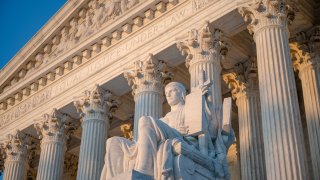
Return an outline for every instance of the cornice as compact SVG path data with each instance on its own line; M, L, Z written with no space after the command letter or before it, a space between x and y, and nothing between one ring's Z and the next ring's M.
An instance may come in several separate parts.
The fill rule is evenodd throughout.
M34 117L38 117L42 113L47 112L51 108L55 108L59 109L72 101L74 97L80 95L80 93L95 84L103 84L122 74L124 65L129 64L143 56L146 56L146 53L152 53L156 54L175 43L176 37L182 34L187 34L186 26L191 28L204 25L205 19L213 22L234 11L236 7L232 0L224 1L212 1L206 6L198 10L193 10L192 1L182 1L175 5L166 2L167 11L160 12L161 8L156 10L154 18L148 19L142 27L134 28L131 35L117 41L112 41L113 45L106 47L102 44L101 52L92 54L94 55L79 66L75 63L75 68L58 77L58 79L48 83L45 87L39 86L39 90L6 110L0 113L0 127L4 134L14 128L24 129L29 126L34 122ZM136 46L126 46L134 43ZM199 19L203 19L204 21L199 22Z
M14 87L9 88L0 94L1 109L5 110L7 105L14 105L16 100L21 101L24 97L22 96L28 96L42 87L57 79L65 74L76 66L78 66L89 60L92 56L105 50L125 38L130 34L133 33L169 9L170 9L179 2L175 0L170 0L170 2L164 2L160 0L155 1L151 0L143 1L138 4L124 14L104 24L102 28L95 33L81 40L82 41L73 47L60 55L55 59L50 61L40 68L35 71L18 83L14 84ZM13 78L6 74L7 80L11 80ZM73 19L70 17L63 20L69 22L68 19ZM11 73L11 76L16 74L17 76L18 72ZM77 6L80 11L82 6ZM1 84L2 88L7 84ZM38 55L38 51L33 53ZM19 68L19 65L15 66Z
M1 88L5 83L13 74L17 73L16 71L23 65L25 64L27 60L30 56L34 55L35 51L46 42L55 31L60 28L60 27L70 16L72 14L87 0L73 0L71 1L67 1L49 21L30 39L23 48L19 50L15 56L1 69L0 74L0 82Z

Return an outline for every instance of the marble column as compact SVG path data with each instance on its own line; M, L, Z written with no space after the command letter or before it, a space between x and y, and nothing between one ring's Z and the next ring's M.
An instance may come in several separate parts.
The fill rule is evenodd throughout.
M218 29L211 28L208 22L200 29L193 29L188 32L188 38L183 41L178 42L177 45L178 49L186 56L186 65L188 69L190 74L191 83L191 92L197 88L207 83L211 83L210 85L208 99L211 103L209 104L213 106L209 108L219 107L222 103L221 82L221 72L222 68L220 62L225 56L228 51L228 45L222 39L222 31ZM206 145L209 137L205 137L209 134L199 135L200 150L203 154L207 155L208 151ZM210 122L210 124L209 133L211 137L215 138L218 129L219 123L217 120L210 121Z
M303 95L305 111L308 133L310 148L313 176L314 179L320 179L320 156L319 152L320 146L320 40L320 26L313 29L313 33L309 35L303 32L298 34L298 42L290 44L293 62L294 70L298 71L302 86Z
M163 112L162 108L164 99L163 93L164 89L163 85L165 80L171 78L171 74L168 70L166 65L163 61L156 59L151 53L145 61L136 61L133 66L128 68L124 73L124 76L128 81L129 86L131 86L134 99L135 103L134 128L134 140L137 140L138 136L137 128L139 119L143 116L151 116L157 119L161 117Z
M80 149L78 168L77 176L77 180L96 180L100 179L101 172L104 164L104 159L106 144L107 136L109 125L109 119L108 115L110 112L110 108L114 108L116 104L116 100L112 96L111 92L103 90L99 85L95 85L93 89L89 91L85 91L83 95L74 101L74 105L81 114L82 118L82 133Z
M63 171L64 154L66 149L66 138L65 131L67 131L65 122L68 120L68 116L62 113L55 109L54 109L51 114L44 114L42 120L38 122L35 122L34 126L39 134L41 141L41 150L39 163L37 176L37 180L58 180L62 179Z
M261 105L262 124L263 134L264 149L266 160L266 169L267 179L307 179L304 144L298 100L292 64L288 39L289 35L287 23L292 21L294 16L294 12L289 3L292 1L276 0L274 1L260 1L240 7L239 11L246 21L251 21L248 27L249 32L254 34L254 39L256 43L259 86Z
M189 71L190 75L191 82L190 83L191 87L191 91L200 86L205 82L202 81L207 81L212 83L210 90L213 97L213 104L218 105L222 104L221 81L221 61L225 56L228 51L228 45L222 39L222 31L218 29L214 29L210 27L208 22L200 29L193 29L188 32L188 38L183 41L177 43L177 47L182 53L182 55L186 55L186 65Z
M24 180L27 178L28 160L28 139L25 134L17 130L15 134L11 135L12 134L8 135L9 139L3 146L5 154L4 175L3 179L6 180Z
M231 90L232 95L236 102L238 109L239 135L240 147L241 179L250 180L265 180L266 176L264 162L265 162L263 146L262 127L259 92L258 85L258 76L257 71L256 62L251 60L244 63L236 64L234 72L228 73L223 75L223 79Z

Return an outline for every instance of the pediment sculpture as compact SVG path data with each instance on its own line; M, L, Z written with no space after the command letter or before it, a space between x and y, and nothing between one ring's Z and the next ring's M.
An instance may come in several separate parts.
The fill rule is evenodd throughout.
M107 140L106 147L105 163L101 175L101 180L112 179L171 179L195 179L199 180L204 179L230 179L226 157L229 146L234 142L234 132L231 126L231 97L224 100L223 106L213 107L208 100L208 83L204 83L186 96L186 89L181 83L175 82L171 82L165 88L165 94L167 101L172 110L162 118L158 119L148 116L144 116L139 119L138 126L138 137L136 141L132 141L122 137L112 137ZM209 127L210 121L219 121L219 126L216 135L209 135L213 127ZM207 151L203 151L201 145L199 136L207 136L206 145Z
M79 18L72 18L69 23L69 25L63 28L59 37L54 40L56 42L55 47L52 48L52 53L50 53L50 58L54 58L60 55L67 50L72 48L76 44L86 37L100 30L105 23L112 20L117 17L126 12L135 5L139 3L139 0L90 0L86 8L81 9L79 13Z

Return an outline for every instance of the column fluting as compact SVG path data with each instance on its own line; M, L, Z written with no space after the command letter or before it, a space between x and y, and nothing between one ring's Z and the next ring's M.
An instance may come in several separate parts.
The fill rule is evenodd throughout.
M64 158L64 154L66 149L66 136L65 134L68 128L66 128L66 122L70 119L67 115L62 113L55 109L54 108L51 114L43 114L43 118L40 122L36 122L34 125L40 136L41 140L41 150L39 163L37 176L37 180L57 180L62 179L63 171Z
M210 111L211 111L212 117L209 117L208 124L208 128L204 132L204 133L198 136L199 142L199 149L204 155L208 155L208 142L210 138L216 139L218 133L219 123L222 129L222 122L218 122L218 120L214 118L213 112L220 107L222 103L221 82L221 60L224 58L228 51L228 44L222 40L222 31L218 29L211 28L209 22L205 22L207 23L200 29L191 29L188 33L189 37L184 40L177 43L178 48L186 58L186 65L188 69L190 74L190 78L191 92L203 87L204 86L208 86L207 100Z
M10 133L9 138L9 139L4 145L5 158L4 169L4 175L3 179L6 180L23 180L27 178L28 160L28 140L25 134L17 130L15 134L11 135Z
M163 112L162 108L163 104L163 98L164 84L166 80L170 80L172 75L169 71L164 61L156 59L151 53L145 61L136 61L133 66L128 68L125 72L124 75L127 80L133 91L132 93L134 97L135 104L134 127L134 140L137 140L138 136L138 127L139 119L143 116L149 116L153 117L157 119L162 117Z
M308 133L313 175L313 179L320 179L320 156L319 152L320 146L320 42L316 39L319 39L320 30L320 26L315 28L313 33L308 38L308 34L302 32L297 35L302 42L296 42L290 44L294 70L299 71L299 77L301 80L303 95L305 111Z
M259 83L261 106L262 123L264 146L266 161L266 169L267 179L306 179L307 176L306 171L304 141L302 131L301 120L298 102L294 75L292 67L292 62L290 56L290 51L288 39L289 37L287 24L294 17L294 13L287 1L278 0L280 1L261 1L251 4L246 7L242 7L238 10L245 18L245 20L252 20L248 27L249 31L254 34L254 39L256 43L259 78Z
M266 178L265 167L264 162L265 162L263 145L262 126L260 105L259 88L258 90L257 69L255 61L247 61L246 63L240 64L235 66L235 72L224 74L223 77L231 91L233 98L236 99L236 104L238 108L239 135L240 147L241 178L241 179L252 180L265 180Z
M104 163L104 159L106 144L108 128L109 128L109 119L108 115L110 111L109 107L115 108L116 104L116 100L113 99L111 92L103 90L100 86L96 85L93 90L89 91L85 91L83 96L78 99L80 100L73 101L78 111L81 112L82 120L82 133L80 149L78 168L77 176L77 180L96 180L100 179L101 173Z

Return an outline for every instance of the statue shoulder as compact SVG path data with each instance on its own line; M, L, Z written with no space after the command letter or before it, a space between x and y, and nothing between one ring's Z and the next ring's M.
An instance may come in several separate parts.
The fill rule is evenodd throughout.
M160 120L166 123L167 125L169 122L169 118L167 116L167 115L159 119Z

